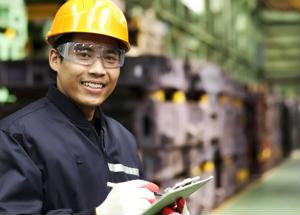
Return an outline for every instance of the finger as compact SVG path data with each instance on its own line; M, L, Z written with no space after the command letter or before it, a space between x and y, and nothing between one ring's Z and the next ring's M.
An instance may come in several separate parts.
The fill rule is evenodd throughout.
M151 182L148 182L148 183L141 186L139 187L143 187L146 188L152 192L159 192L159 187L155 184Z
M146 188L137 188L137 191L140 197L145 198L147 198L154 199L155 197L154 193L149 190Z
M139 188L138 191L138 195L139 197L147 200L152 204L156 201L154 193L145 188Z
M149 204L153 204L158 200L154 199L145 199L147 200L151 203Z

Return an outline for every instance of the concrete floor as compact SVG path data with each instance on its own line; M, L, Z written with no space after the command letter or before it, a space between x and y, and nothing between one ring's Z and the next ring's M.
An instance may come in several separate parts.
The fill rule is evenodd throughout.
M245 190L229 199L218 208L212 211L209 215L282 215L300 215L300 151L294 151L289 159L285 160L283 163L264 174L262 178L256 181Z

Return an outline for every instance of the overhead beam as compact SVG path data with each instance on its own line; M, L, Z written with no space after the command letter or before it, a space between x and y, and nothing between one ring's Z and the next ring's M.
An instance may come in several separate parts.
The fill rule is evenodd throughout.
M276 35L270 36L266 38L264 38L264 42L268 45L277 44L300 44L300 32L299 30L299 34L295 35L296 34L290 35L286 34L285 36L280 36Z
M279 24L277 23L286 24L300 24L300 15L298 12L294 11L285 11L273 10L267 9L269 10L262 10L259 15L260 15L260 18L263 23L272 24Z
M279 50L284 52L285 51L290 52L294 52L296 54L299 52L295 50L300 50L300 41L290 41L290 42L277 41L273 40L275 41L265 41L264 43L264 47L268 50ZM300 40L300 35L298 39L299 40Z
M300 26L297 24L275 24L273 25L263 24L261 30L263 35L267 37L279 36L294 35L299 35L300 31Z
M280 55L278 56L264 56L264 62L268 63L277 62L285 62L294 64L295 63L299 61L300 61L300 55Z
M287 43L281 42L266 42L264 43L267 50L268 49L273 50L277 50L279 49L284 51L287 50L295 50L298 46L300 49L300 42L296 42L297 41L293 42L285 42Z
M270 83L281 84L288 84L299 85L300 87L300 76L292 76L290 77L265 77L265 80Z
M266 62L263 64L263 68L268 71L296 71L300 72L300 62L298 61L289 61L291 62L286 61L282 61L276 62L278 61L273 61L271 62Z
M280 69L275 69L271 70L264 70L263 75L264 73L264 77L277 78L289 78L300 77L300 71L298 70L288 70L282 69L284 70Z
M239 61L240 62L247 65L249 67L251 67L253 71L258 71L259 69L255 62L252 61L244 56L244 54L240 52L233 48L224 45L221 40L220 40L216 38L199 27L197 26L191 25L184 20L179 18L177 15L165 10L163 12L158 8L156 8L156 11L159 16L164 20L170 23L171 23L179 29L180 29L194 36L202 42L207 45L213 49L218 50L225 55L228 55L233 57Z
M280 60L293 61L300 61L300 48L295 47L291 48L282 47L278 46L279 47L265 48L264 51L264 60L267 61L272 61L270 60L276 61Z

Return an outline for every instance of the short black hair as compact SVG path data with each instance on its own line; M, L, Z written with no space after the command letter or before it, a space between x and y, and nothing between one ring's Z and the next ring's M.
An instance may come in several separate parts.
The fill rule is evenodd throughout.
M55 49L57 49L58 46L62 44L67 42L71 42L74 36L74 34L72 33L68 33L66 34L60 35L53 39L52 43L52 47Z

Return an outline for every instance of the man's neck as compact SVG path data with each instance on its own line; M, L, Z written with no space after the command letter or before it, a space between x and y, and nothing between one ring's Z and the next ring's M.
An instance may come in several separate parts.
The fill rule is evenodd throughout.
M92 121L93 118L95 113L95 107L83 107L81 106L79 107L84 114L87 119L89 122Z

